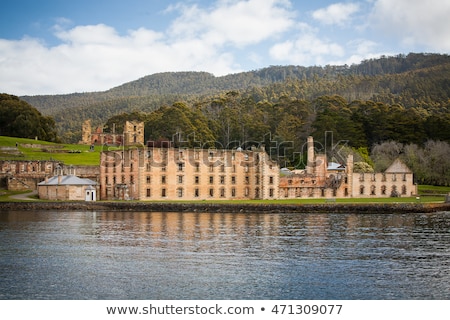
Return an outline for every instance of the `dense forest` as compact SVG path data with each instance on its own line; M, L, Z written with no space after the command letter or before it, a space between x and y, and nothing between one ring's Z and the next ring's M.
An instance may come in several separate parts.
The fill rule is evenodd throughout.
M51 116L44 116L35 108L26 102L13 95L4 94L0 94L0 135L27 138L37 138L40 140L55 142L59 141L57 135L55 121Z
M317 144L339 162L341 155L352 151L361 163L368 163L370 168L382 170L384 165L394 157L402 157L415 172L419 183L450 184L450 60L450 56L437 54L408 54L367 60L353 66L272 66L264 69L219 77L203 72L162 73L148 76L104 92L78 93L68 95L21 97L45 114L55 119L60 137L67 142L80 141L82 121L90 118L93 124L103 126L106 132L114 124L119 127L125 119L140 119L145 122L146 140L177 139L190 146L247 147L253 144L265 143L267 149L283 166L300 167L304 164L302 149L308 135L313 135ZM333 148L330 143L340 142L345 148Z

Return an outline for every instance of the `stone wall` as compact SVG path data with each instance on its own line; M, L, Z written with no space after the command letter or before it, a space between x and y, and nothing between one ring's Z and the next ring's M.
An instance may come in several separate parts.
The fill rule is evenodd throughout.
M379 204L313 204L291 205L267 204L238 204L226 203L222 204L216 203L181 203L159 202L52 202L41 202L32 201L28 202L0 202L0 211L15 210L28 210L32 211L45 210L68 211L95 211L166 212L208 212L241 213L251 212L264 213L340 213L345 214L352 213L375 214L404 213L425 213L445 211L450 211L450 203L401 203Z

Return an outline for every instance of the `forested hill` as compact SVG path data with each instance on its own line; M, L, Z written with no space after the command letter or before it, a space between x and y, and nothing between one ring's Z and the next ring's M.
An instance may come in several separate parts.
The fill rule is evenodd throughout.
M259 87L281 82L287 79L295 79L316 83L320 80L347 80L348 85L358 85L360 81L368 76L376 76L377 85L381 86L383 90L387 89L381 80L390 79L389 75L402 74L406 73L408 77L414 77L414 74L407 74L416 71L421 71L420 77L427 76L435 77L441 71L447 72L450 64L450 56L435 54L410 54L366 60L353 66L332 66L328 65L323 67L314 66L310 67L294 66L271 66L263 69L218 77L206 72L169 72L150 75L103 92L97 92L77 93L62 95L23 96L22 99L28 102L46 114L53 114L61 109L84 106L99 102L130 97L166 96L187 95L210 95L221 91L240 90L245 90L251 87ZM398 91L399 87L394 85L390 85L393 92ZM449 74L443 74L444 77Z
M437 54L408 54L367 60L355 65L313 67L291 66L273 66L258 70L218 77L205 72L169 72L150 75L103 92L76 93L64 95L28 96L21 97L44 114L53 116L63 139L77 141L82 122L86 119L91 119L94 124L104 124L110 117L124 112L139 111L149 112L178 101L183 101L190 105L214 99L222 94L233 91L252 99L255 103L266 101L275 104L281 99L297 99L311 101L323 96L339 95L348 102L356 100L381 102L389 105L398 104L406 108L414 107L429 108L447 108L450 100L450 56Z

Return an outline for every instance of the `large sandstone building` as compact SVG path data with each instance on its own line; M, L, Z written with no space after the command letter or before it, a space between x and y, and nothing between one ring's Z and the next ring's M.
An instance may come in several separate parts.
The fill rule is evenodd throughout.
M186 149L181 148L148 146L144 148L128 148L120 150L102 152L101 156L100 179L100 196L101 200L124 199L151 200L183 200L265 199L274 199L278 198L279 170L278 164L270 160L264 149L254 148L250 150Z
M413 196L417 194L417 185L414 185L413 174L409 168L399 160L394 161L384 172L374 173L364 173L354 172L353 155L349 155L345 164L340 164L332 162L328 162L325 154L315 154L313 138L309 136L308 141L308 163L305 170L299 172L283 171L279 186L279 198L328 198L332 199L337 198L355 198Z

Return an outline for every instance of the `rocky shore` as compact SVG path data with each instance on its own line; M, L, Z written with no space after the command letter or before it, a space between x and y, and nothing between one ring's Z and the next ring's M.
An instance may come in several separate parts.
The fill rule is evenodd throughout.
M47 202L32 201L28 202L0 202L0 211L38 211L42 210L63 211L133 211L156 212L217 212L236 213L249 212L272 213L284 213L288 212L297 213L425 213L443 211L450 211L450 203L393 203L371 204L345 204L335 203L313 204L255 204L211 203L151 202Z

